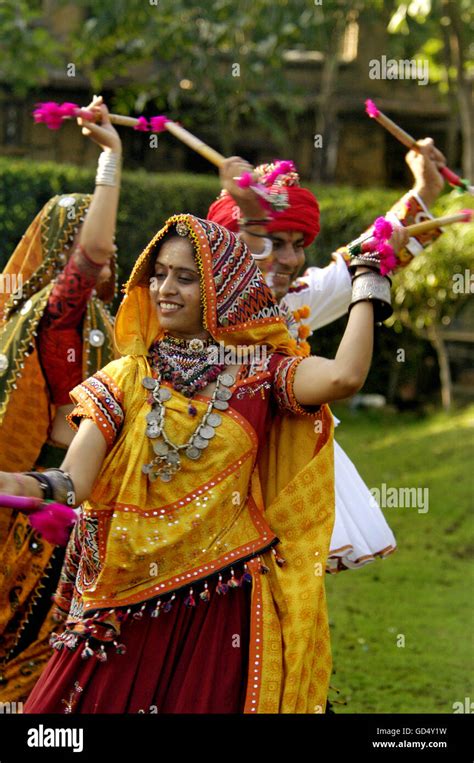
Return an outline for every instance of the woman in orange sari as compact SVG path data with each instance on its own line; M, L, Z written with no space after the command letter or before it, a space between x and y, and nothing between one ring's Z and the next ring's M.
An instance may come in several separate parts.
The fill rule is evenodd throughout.
M325 565L333 523L332 417L325 402L348 396L363 384L372 354L374 311L386 310L390 290L386 278L365 267L354 283L353 304L347 328L335 359L298 357L277 306L245 244L224 228L188 214L170 218L137 260L115 323L115 341L122 355L70 393L76 405L68 420L80 428L62 465L66 485L71 478L82 514L72 535L55 600L59 610L67 615L66 630L52 639L56 650L24 708L28 713L305 713L324 712L331 665L328 623L324 587ZM15 492L16 485L8 473L0 473L0 491ZM39 495L36 479L24 477L27 494Z

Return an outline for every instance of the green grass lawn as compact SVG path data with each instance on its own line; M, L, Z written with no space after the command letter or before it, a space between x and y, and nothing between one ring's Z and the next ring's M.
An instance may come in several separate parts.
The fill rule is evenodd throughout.
M326 578L332 640L334 670L331 685L330 699L345 702L334 706L336 713L405 713L453 712L453 703L468 697L474 700L472 634L473 616L473 529L472 514L474 491L474 405L451 414L435 413L424 418L387 412L352 412L341 406L334 406L334 412L343 421L336 430L337 440L354 462L369 487L379 487L384 482L391 487L429 487L429 511L423 514L415 508L385 508L384 513L397 539L398 549L394 554L358 570L346 571ZM404 635L405 647L396 645L400 635Z

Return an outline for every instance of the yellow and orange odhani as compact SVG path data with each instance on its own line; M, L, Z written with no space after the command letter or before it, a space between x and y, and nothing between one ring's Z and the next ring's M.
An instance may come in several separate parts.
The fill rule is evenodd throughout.
M67 630L54 641L58 650L32 695L26 712L48 711L62 703L68 712L83 712L93 671L99 671L109 649L109 669L123 672L128 660L136 659L120 643L131 629L143 627L144 618L163 613L156 623L164 628L168 610L183 592L186 606L209 607L208 596L231 600L214 587L216 576L223 574L219 585L237 586L236 571L242 568L241 586L251 577L251 592L247 687L242 708L245 713L324 713L332 663L324 583L325 568L334 517L333 420L327 405L312 414L299 407L293 396L292 381L301 357L296 356L284 320L245 244L217 224L185 214L171 217L137 260L115 323L115 341L124 358L114 361L73 391L77 405L70 418L76 425L81 417L93 418L110 447L70 545L56 599L59 609L68 613ZM149 290L157 246L167 234L184 228L193 241L196 262L200 271L204 326L213 338L229 347L265 345L269 352L264 363L242 366L229 392L229 406L219 409L220 419L209 447L197 461L187 458L170 481L150 481L141 467L150 460L151 442L144 435L145 419L150 410L150 393L141 383L156 373L150 364L149 351L163 335ZM239 395L254 387L271 403L262 382L273 378L273 410L266 435L259 444L255 429L238 409ZM170 441L184 443L197 426L189 412L189 399L174 390L166 399L166 432ZM199 394L192 397L198 421L208 408L209 399ZM61 683L53 703L47 701L54 680ZM125 702L132 688L124 688ZM147 682L155 667L147 669ZM204 680L205 666L199 666Z

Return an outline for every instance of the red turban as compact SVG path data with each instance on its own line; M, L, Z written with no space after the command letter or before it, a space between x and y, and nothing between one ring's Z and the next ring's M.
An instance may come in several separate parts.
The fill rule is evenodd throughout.
M285 182L286 176L281 176L283 182L284 190L288 195L289 206L285 210L275 213L273 219L264 225L269 232L284 231L301 231L304 235L304 247L310 246L320 231L320 217L319 206L316 198L310 191L295 184L287 185ZM217 200L212 203L207 214L208 219L234 232L238 232L240 211L236 203L230 194L224 191ZM275 186L278 192L283 191L277 179ZM291 183L298 183L294 178L297 173L292 173Z

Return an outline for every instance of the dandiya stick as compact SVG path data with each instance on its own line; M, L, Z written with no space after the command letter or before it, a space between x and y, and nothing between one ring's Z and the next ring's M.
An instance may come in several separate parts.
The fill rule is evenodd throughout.
M408 148L419 152L420 148L415 138L408 133L396 123L379 110L372 100L366 99L366 112L370 118L374 119L380 124L398 140ZM470 185L468 180L463 179L446 166L438 167L440 172L449 184L463 189L474 196L474 186Z
M429 231L436 228L460 222L471 222L474 212L472 209L465 209L453 214L417 223L406 227L406 229L411 235L415 235Z
M110 121L114 124L130 127L138 131L159 133L166 130L175 136L180 141L218 167L225 161L225 157L196 136L177 123L162 115L146 118L142 116L137 118L115 114L109 114ZM35 122L45 124L48 128L56 130L60 128L63 122L67 119L79 118L96 123L100 123L100 116L89 110L81 108L76 104L67 102L62 104L54 102L38 103L33 113ZM237 179L239 187L246 188L251 187L258 195L261 205L272 213L288 207L288 203L284 194L277 194L265 188L258 180L255 173L245 172ZM266 180L274 179L279 175L295 169L292 161L279 161Z
M465 209L452 214L437 218L429 219L420 223L416 223L405 227L405 230L412 236L452 224L461 222L466 223L471 222L474 214L474 210L469 209ZM365 251L364 245L368 242L374 240L374 231L372 230L361 236L351 244L360 251Z
M160 132L165 129L190 148L218 167L220 167L224 161L225 157L196 136L178 124L164 117L162 123L164 127L153 131ZM140 125L140 120L136 118L114 114L109 114L110 120L113 124L135 128Z
M167 130L182 142L215 165L220 167L224 161L225 157L184 128L163 115L151 117L149 121L144 117L136 118L112 113L108 116L113 124L129 127L142 131L160 132ZM64 121L70 119L81 118L88 121L99 122L100 118L95 113L76 104L67 102L62 104L54 102L38 103L33 114L36 123L44 124L51 129L58 130Z

